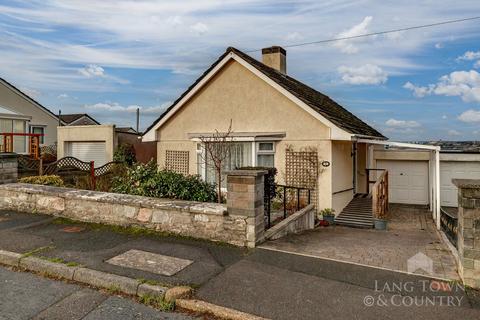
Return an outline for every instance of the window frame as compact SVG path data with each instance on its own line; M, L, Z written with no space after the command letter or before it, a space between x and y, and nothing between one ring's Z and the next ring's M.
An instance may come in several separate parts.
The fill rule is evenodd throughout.
M44 125L29 125L29 131L32 135L34 132L32 131L36 128L38 128L42 129L42 132L43 136L40 136L40 143L41 145L45 144L45 136L46 126Z

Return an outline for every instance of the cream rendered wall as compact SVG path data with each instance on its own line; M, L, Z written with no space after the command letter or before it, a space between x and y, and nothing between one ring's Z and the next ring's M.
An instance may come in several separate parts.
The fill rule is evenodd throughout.
M65 146L67 142L84 142L105 141L106 149L106 161L113 161L113 157L114 151L117 145L117 137L115 133L115 125L94 125L96 126L87 125L85 126L66 126L58 127L58 135L57 158L59 159L66 156Z
M27 116L31 116L31 121L27 124L32 125L41 125L45 126L45 135L44 139L45 145L53 145L57 140L57 132L58 120L51 114L37 106L16 91L1 82L0 83L0 106L4 107L12 111Z
M283 182L285 175L285 150L289 145L295 150L312 147L317 149L320 160L326 160L331 161L331 150L330 129L296 105L272 87L235 61L231 61L198 93L174 115L157 131L158 147L158 153L157 157L159 166L163 167L165 162L165 150L180 150L189 151L189 165L191 174L197 174L196 142L191 141L188 137L188 133L213 133L215 129L226 132L231 118L233 132L286 132L286 137L276 143L275 166L279 169L278 178L279 182ZM318 182L320 190L318 208L331 207L331 167L322 171Z
M351 156L352 150L352 141L332 141L332 161L331 165L332 169L332 193L340 192L332 195L332 206L337 216L351 200L353 198L354 190L342 191L353 188L353 157Z
M366 193L367 191L366 185L367 183L366 169L367 167L367 157L368 151L367 144L362 143L358 143L357 146L357 175L356 192L359 193Z

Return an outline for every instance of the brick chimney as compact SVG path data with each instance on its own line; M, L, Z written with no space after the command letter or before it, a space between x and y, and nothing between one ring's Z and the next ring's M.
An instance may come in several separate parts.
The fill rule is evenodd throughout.
M286 50L279 46L273 46L266 48L262 49L262 62L266 65L279 71L284 74L286 74Z

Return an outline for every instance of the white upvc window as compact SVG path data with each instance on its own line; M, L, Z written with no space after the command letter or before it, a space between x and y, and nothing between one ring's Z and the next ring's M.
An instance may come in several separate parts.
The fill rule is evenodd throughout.
M30 125L30 133L35 134L45 134L45 126L39 125ZM40 144L44 144L45 138L44 136L40 136L39 138Z
M223 168L224 171L234 170L241 167L258 166L265 167L274 167L275 143L270 141L263 141L259 142L249 141L235 141L230 142L231 146L229 152L229 157L224 161ZM212 183L216 183L216 174L214 169L210 163L211 160L208 155L203 144L197 142L197 147L196 151L197 155L197 173L206 181ZM222 182L222 186L226 187L225 178Z
M274 167L275 163L274 161L275 149L275 143L273 142L257 142L256 145L256 166L263 167Z

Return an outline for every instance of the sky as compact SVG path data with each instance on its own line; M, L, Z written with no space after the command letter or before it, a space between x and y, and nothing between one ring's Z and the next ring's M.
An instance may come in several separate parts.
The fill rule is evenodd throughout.
M141 109L141 130L145 129L175 100L231 45L245 51L260 60L259 49L273 45L283 46L470 17L480 14L480 0L375 1L319 0L286 1L282 0L187 0L180 1L86 0L0 0L0 75L56 113L88 113L102 123L113 123L119 126L135 126L135 109ZM480 20L344 41L287 48L287 68L288 74L329 96L391 139L403 141L428 140L480 140Z

